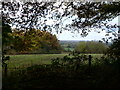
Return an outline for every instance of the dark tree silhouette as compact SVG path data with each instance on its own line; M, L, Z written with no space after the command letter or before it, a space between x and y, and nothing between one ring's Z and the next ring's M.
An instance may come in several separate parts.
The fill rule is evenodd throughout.
M108 3L102 2L84 2L86 3L80 2L61 2L57 4L55 3L57 2L28 2L22 3L10 2L4 3L6 2L2 2L2 19L7 23L17 27L18 28L28 29L35 28L43 30L53 31L51 30L55 29L57 33L58 32L62 33L62 30L66 30L65 29L73 31L77 30L79 33L80 29L82 31L81 35L84 36L88 35L89 29L87 28L99 28L103 29L107 28L109 33L112 31L114 33L112 29L113 28L117 28L120 26L115 25L111 25L107 23L112 20L120 14L120 10L117 8L120 8L120 2L106 2ZM50 21L51 20L53 20L54 23L50 25L46 23ZM71 20L73 22L71 23L65 23L63 22L67 20Z
M12 32L11 28L7 23L6 25L3 21L2 24L2 50L5 55L6 51L8 51L11 47L12 40L12 36L10 35Z

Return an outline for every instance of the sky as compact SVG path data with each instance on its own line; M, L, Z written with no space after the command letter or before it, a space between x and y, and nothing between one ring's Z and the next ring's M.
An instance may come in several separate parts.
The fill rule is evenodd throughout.
M97 29L102 32L100 33L99 34L96 30L92 29L90 33L89 31L89 33L86 37L82 37L81 38L80 33L74 32L76 33L71 33L71 31L67 31L67 30L62 32L61 34L56 34L57 38L60 40L71 40L84 41L89 41L93 40L97 41L103 39L101 38L105 37L106 31L102 31L101 29ZM119 25L118 24L118 17L116 17L116 18L109 22L109 23L114 25L115 24ZM110 35L111 37L115 38L111 33Z
M80 34L80 33L75 32L75 34L73 33L70 32L72 31L66 31L68 30L62 31L62 33L58 34L57 34L53 32L53 34L55 34L57 36L58 40L80 40L78 41L82 40L83 42L83 40L87 41L90 40L88 41L95 40L100 40L105 37L106 31L102 31L101 29L96 29L102 32L101 33L97 33L96 30L91 30L91 32L89 32L89 33L86 37L82 37ZM60 21L54 20L50 20L50 19L45 23L48 25L50 25L58 22ZM109 23L115 25L113 24L118 24L118 17L116 17L116 18L109 22ZM71 23L73 18L77 18L76 17L77 16L72 17L71 21L69 18L69 22L67 19L64 23L70 24ZM59 7L59 11L62 15L63 13L63 12L62 8L66 8L64 6L60 8ZM114 37L111 33L110 36L114 38ZM58 3L54 4L57 6L57 4L60 4ZM48 15L47 19L48 17L52 17ZM19 11L18 14L20 14Z
M102 32L98 33L96 30L92 29L90 33L89 31L89 34L85 37L83 37L79 34L81 33L75 32L76 33L71 33L71 31L66 30L62 31L63 32L59 34L53 33L56 34L57 38L60 40L73 40L82 41L80 40L84 41L83 40L87 41L90 40L88 41L94 40L98 40L96 41L103 39L101 38L105 38L106 31L101 31L103 30L98 28L97 30ZM115 18L111 21L107 24L113 24L111 25L117 24L118 26L118 17ZM72 19L76 18L78 16L76 16L72 17L71 20L70 18L68 22L68 20L64 21L64 24L68 24L72 23ZM48 21L49 24L53 24L55 22L51 21ZM60 7L59 10L59 12L63 13L63 11ZM113 38L116 38L111 34L109 35ZM58 2L56 5L59 4ZM64 8L63 6L62 8ZM117 33L117 30L116 31Z

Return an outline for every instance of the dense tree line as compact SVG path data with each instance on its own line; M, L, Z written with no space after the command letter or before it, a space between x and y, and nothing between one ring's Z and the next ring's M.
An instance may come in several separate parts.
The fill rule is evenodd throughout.
M78 42L80 43L76 46L75 51L82 53L104 53L106 51L107 47L107 45L103 43L95 41L80 41L82 42Z
M5 51L7 51L8 54L12 54L15 53L13 54L19 53L17 54L22 53L22 54L26 53L61 53L61 48L59 42L59 41L56 36L57 35L52 35L52 34L46 31L44 31L33 29L29 29L25 31L23 30L11 29L10 26L3 23L3 36L2 34L3 38L3 51L7 52Z

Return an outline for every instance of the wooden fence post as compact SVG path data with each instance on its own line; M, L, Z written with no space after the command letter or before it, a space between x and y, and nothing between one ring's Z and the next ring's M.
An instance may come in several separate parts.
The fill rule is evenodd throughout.
M4 62L5 68L4 72L5 76L6 78L7 76L7 64L5 63Z
M93 56L89 55L89 69L91 67L91 63L92 57Z

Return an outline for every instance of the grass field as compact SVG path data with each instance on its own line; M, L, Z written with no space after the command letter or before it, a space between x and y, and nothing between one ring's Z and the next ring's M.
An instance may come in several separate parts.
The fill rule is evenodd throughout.
M5 62L8 64L8 68L12 68L10 69L15 68L23 68L28 67L32 65L39 64L50 64L51 63L51 59L59 57L62 57L68 54L35 54L31 55L8 55L10 56L10 60Z
M88 64L86 64L80 67L78 71L75 71L73 67L72 71L71 68L62 68L64 67L58 68L54 67L50 67L50 65L45 65L45 68L44 65L35 65L38 64L51 64L51 58L62 57L68 54L39 54L35 55L10 55L10 61L7 61L8 69L7 78L6 76L5 78L3 74L3 87L6 89L4 90L8 90L12 88L19 88L16 90L22 90L25 88L64 88L62 87L71 88L99 88L103 87L107 88L112 87L112 88L116 87L120 87L119 83L120 79L119 77L119 73L118 68L117 70L113 64L113 67L111 63L111 65L107 64L94 65L92 62L93 66L89 67L88 68ZM95 58L99 58L103 55L101 54L91 54L93 58L92 59L93 63L95 60Z
M69 54L34 54L30 55L8 55L10 56L10 60L5 62L8 64L8 68L12 69L15 68L23 68L31 66L37 64L51 64L51 59L59 57L62 57ZM91 54L94 60L94 58L99 58L103 55L101 54Z

